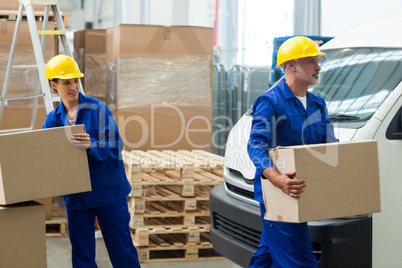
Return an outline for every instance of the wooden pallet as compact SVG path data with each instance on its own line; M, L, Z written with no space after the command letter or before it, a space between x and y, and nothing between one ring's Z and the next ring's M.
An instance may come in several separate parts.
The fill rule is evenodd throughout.
M170 214L166 213L154 214L148 214L146 213L142 214L136 213L130 209L131 220L130 218L130 226L132 229L145 228L157 228L159 227L164 228L168 228L194 226L205 226L210 224L210 211L205 211L203 212L197 211L189 213L175 213Z
M199 210L204 211L208 209L209 203L209 199L210 198L206 197L183 198L176 195L176 197L163 197L155 199L148 197L128 197L129 208L136 213L162 213L166 211L168 213L172 213L169 211L173 211L173 213L181 213L194 211L198 209Z
M188 179L192 179L193 170L193 166L185 163L181 163L173 162L169 161L169 159L156 156L143 151L137 150L130 151L132 152L123 151L123 160L125 164L127 176L129 180L133 182L137 182L148 181L152 179L142 174L153 174L157 172L161 177L159 179L156 173L153 180L158 180L174 182L179 182ZM154 154L158 155L155 150ZM165 177L161 176L165 175Z
M54 218L45 221L46 227L46 236L52 237L57 236L67 236L67 219L63 218L59 217L61 218Z
M194 180L186 179L188 180L179 181L158 172L150 174L144 173L141 175L142 179L142 182L131 182L132 192L131 190L130 196L137 197L154 195L155 196L178 195L184 197L190 197L197 196L197 193L201 192L210 191L213 186L219 185L223 183L223 178L209 172L205 171L198 172L194 172ZM164 189L166 193L155 191L155 186L162 186L157 189ZM201 187L206 186L208 187Z
M166 150L162 151L150 150L146 152L135 150L128 152L123 150L123 158L127 176L130 181L132 188L128 201L131 218L130 225L134 234L133 240L137 248L141 262L183 261L200 260L218 258L222 258L213 251L209 235L210 218L209 197L212 188L223 183L223 158L219 156L200 150L189 151L183 150L178 151Z
M168 246L190 246L201 245L205 246L211 244L209 234L210 229L208 225L206 226L189 226L166 228L159 227L153 228L144 228L136 229L133 240L136 247L145 246L149 246L154 244L165 247Z
M182 197L190 197L194 196L195 184L193 183L173 183L157 181L151 181L153 182L137 183L133 183L131 184L132 190L129 196L138 197L150 195L155 195L153 196L160 195L160 194L154 190L155 188L151 186L163 186L163 187L166 191L173 192L173 193Z
M155 262L163 262L194 261L215 260L222 259L226 259L214 251L212 245L202 246L192 246L188 247L184 246L158 246L155 244L145 248L137 248L140 263Z
M195 210L198 202L204 201L208 201L210 192L214 186L197 185L193 185L186 187L179 185L149 185L145 186L141 186L141 189L138 189L137 194L128 196L129 207L136 212L141 213L145 213L145 204L156 201L162 202L171 201L178 201L185 204L181 206L183 206L185 210ZM190 194L190 197L186 196Z
M201 168L202 169L222 169L223 167L224 162L224 158L220 156L201 150L195 150L191 151L183 150L179 150L178 149L177 154L181 155L187 159L191 162L197 167Z
M190 151L182 150L177 152L168 150L161 151L151 150L146 152L138 150L134 150L130 152L123 151L123 159L125 166L128 179L133 183L158 183L162 182L167 183L190 183L194 182L203 183L223 183L223 158L219 156L200 150Z

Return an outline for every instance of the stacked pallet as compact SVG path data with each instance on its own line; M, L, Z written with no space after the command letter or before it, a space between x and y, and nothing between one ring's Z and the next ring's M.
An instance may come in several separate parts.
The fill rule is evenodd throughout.
M47 198L42 200L47 202L46 203L39 201L40 202L44 204L45 208L46 220L45 219L46 229L46 236L67 236L67 220L63 215L58 203L55 198Z
M200 260L222 258L213 249L209 235L210 216L209 205L209 194L213 187L223 183L223 157L201 150L188 151L184 150L174 151L168 150L160 151L154 150L144 151L134 150L130 152L123 152L123 156L127 174L132 186L132 191L128 199L131 217L130 225L134 234L134 244L136 245L141 262L178 261Z

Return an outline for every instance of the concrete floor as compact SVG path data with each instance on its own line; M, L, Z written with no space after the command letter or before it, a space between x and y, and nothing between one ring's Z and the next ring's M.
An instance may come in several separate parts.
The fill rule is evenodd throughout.
M48 268L71 268L71 246L68 237L47 237L47 256ZM147 263L141 263L141 268L185 268L189 267L194 268L239 268L241 267L228 260L211 260L209 261L178 262ZM113 268L109 260L107 251L102 237L101 236L100 232L97 232L96 247L97 245L96 259L99 268Z

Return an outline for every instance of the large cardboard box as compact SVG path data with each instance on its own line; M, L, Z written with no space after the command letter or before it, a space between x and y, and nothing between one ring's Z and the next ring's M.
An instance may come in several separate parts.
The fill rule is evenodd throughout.
M211 131L212 127L210 121L212 110L208 107L179 107L171 105L157 105L148 107L140 107L128 109L118 109L114 114L121 135L126 149L136 149L141 148L142 150L153 149L162 150L199 149L210 150L211 136Z
M210 150L211 146L212 124L212 69L213 47L213 29L204 27L139 25L117 25L106 29L107 87L107 103L114 112L122 137L127 141L126 149L198 149Z
M45 214L43 205L33 202L27 202L14 205L4 206L0 206L0 267L21 267L42 268L47 267L46 244Z
M82 124L77 126L63 127L0 135L0 205L4 205L44 198L81 192L90 191L91 187L86 150L76 147L70 142L70 138L73 133L85 132Z
M74 57L78 64L80 69L85 75L81 80L86 95L95 97L105 102L106 100L106 30L102 29L87 29L74 32Z
M15 106L7 107L7 105L3 112L3 115L0 126L0 130L12 129L25 128L29 128L31 124L32 112L32 107L13 107ZM37 108L35 121L34 124L34 129L41 129L42 126L46 118L46 111L45 106L41 105Z
M348 142L281 147L269 150L270 159L281 174L285 172L295 170L297 179L305 179L307 184L305 190L298 199L290 197L277 187L273 186L269 180L261 179L266 213L264 218L272 221L295 222L304 222L372 213L381 211L378 152L377 141L352 141Z

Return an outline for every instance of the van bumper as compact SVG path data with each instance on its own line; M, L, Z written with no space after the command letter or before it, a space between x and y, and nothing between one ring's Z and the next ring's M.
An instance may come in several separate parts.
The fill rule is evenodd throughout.
M224 185L219 185L212 190L210 196L211 224L210 233L212 242L215 250L222 255L234 262L243 267L247 267L251 258L253 253L257 250L259 238L262 231L262 225L259 207L243 202L227 195L225 189ZM309 222L309 229L315 255L318 261L320 267L372 267L372 217L362 217L360 218L347 218L326 220Z

